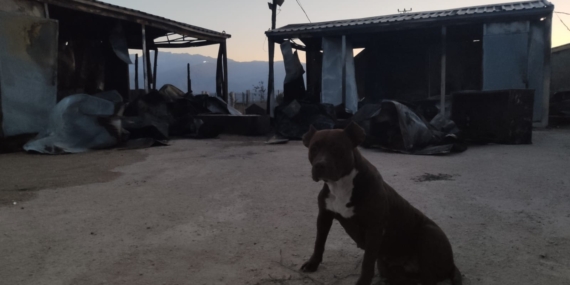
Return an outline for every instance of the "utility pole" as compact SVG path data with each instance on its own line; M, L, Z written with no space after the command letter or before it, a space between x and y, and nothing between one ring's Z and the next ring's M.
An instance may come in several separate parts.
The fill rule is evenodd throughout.
M269 75L268 79L267 98L267 114L271 114L271 99L273 95L274 89L274 61L275 43L270 39L268 39L269 63ZM276 27L276 15L277 5L276 0L272 0L272 3L268 3L269 7L272 12L272 19L271 30L274 30Z
M272 100L271 100L274 93L274 64L275 42L268 38L269 52L269 73L267 93L267 114L272 114L271 105ZM277 6L282 6L285 0L272 0L272 2L268 2L269 9L272 11L272 19L271 30L274 30L276 27Z

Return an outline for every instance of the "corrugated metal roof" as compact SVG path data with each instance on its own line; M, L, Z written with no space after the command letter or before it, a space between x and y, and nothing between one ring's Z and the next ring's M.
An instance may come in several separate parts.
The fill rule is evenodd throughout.
M231 34L222 33L192 25L175 21L169 19L133 9L127 8L104 2L96 0L38 0L38 1L70 8L76 7L80 10L78 5L91 6L95 8L112 10L115 12L122 12L131 16L133 16L140 19L134 19L135 21L142 20L153 22L153 21L165 23L188 29L189 31L202 33L209 36L224 38L230 38Z
M451 19L456 17L460 17L472 15L483 15L496 14L519 11L524 11L536 9L544 9L548 8L552 9L553 5L549 2L545 0L537 0L533 1L519 2L460 8L447 10L421 12L387 15L366 18L342 20L316 23L300 24L291 24L265 33L268 35L278 35L283 33L296 32L310 32L314 30L324 30L354 26L362 26L382 24L409 22L430 19Z

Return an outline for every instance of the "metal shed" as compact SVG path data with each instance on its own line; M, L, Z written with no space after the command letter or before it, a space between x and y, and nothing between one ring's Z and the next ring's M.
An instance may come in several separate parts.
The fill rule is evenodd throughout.
M94 0L0 0L0 122L2 126L0 130L0 137L4 137L37 132L45 127L49 112L59 99L70 94L81 92L89 94L109 90L116 90L128 101L130 91L129 70L130 59L128 49L142 49L145 90L156 89L156 56L159 48L183 48L213 45L219 45L216 87L217 93L227 100L228 92L227 47L225 42L231 35L179 22L142 12ZM151 59L149 50L154 50L154 70L152 70Z
M269 40L275 43L293 42L293 48L306 51L307 73L307 99L321 103L331 95L330 84L336 84L334 88L342 91L342 102L347 103L349 96L358 96L358 100L372 103L387 99L406 101L440 98L442 111L447 96L455 92L467 90L535 89L534 122L545 127L548 123L550 76L550 55L552 14L555 6L545 0L530 1L470 7L437 11L407 13L364 18L305 24L292 24L266 32ZM326 58L335 50L349 50L338 58ZM350 95L350 82L356 82L356 95ZM352 64L353 49L363 49L355 58Z

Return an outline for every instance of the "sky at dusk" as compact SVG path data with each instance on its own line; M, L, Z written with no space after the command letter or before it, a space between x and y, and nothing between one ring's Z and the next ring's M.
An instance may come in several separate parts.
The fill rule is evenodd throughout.
M244 1L226 0L102 0L105 2L142 11L174 20L218 31L225 31L233 36L228 41L228 58L238 61L267 61L267 44L264 32L270 28L271 22L271 13L267 4L268 0L248 0ZM515 2L507 0L444 0L433 1L421 0L404 0L396 1L374 0L299 0L312 22L316 22L394 14L400 9L408 9L412 8L414 12L446 9L509 2ZM277 27L295 23L308 23L307 18L295 0L286 0L277 15ZM556 14L553 17L553 36L552 41L553 47L570 43L570 31L561 23L560 18L570 27L570 15ZM217 46L186 49L170 49L165 51L181 53L199 54L213 57L217 57ZM570 0L550 0L555 6L555 11L570 13ZM275 56L277 60L282 59L278 48Z

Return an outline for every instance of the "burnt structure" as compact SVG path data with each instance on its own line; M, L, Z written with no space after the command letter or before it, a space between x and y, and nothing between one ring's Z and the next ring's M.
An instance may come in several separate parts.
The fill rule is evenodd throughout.
M349 105L353 105L356 98L361 103L378 103L384 100L396 100L404 102L415 102L432 99L440 101L440 112L444 110L446 98L459 91L486 91L510 89L525 89L534 90L533 122L545 127L548 123L550 84L551 29L554 6L546 0L480 6L437 11L406 13L365 18L305 24L293 24L265 32L270 42L277 43L291 42L294 48L306 51L307 89L303 99L317 103L330 102L342 102L349 109ZM353 50L364 49L354 57ZM333 90L342 90L338 94Z
M37 132L45 128L48 114L58 101L69 95L77 93L95 94L102 91L117 90L125 101L129 101L131 90L128 66L131 62L128 49L142 50L142 57L144 85L142 89L147 93L153 89L158 89L156 85L157 56L159 48L185 48L212 45L219 45L216 87L217 94L227 101L228 91L227 50L226 41L231 35L170 20L142 12L94 0L0 0L0 122L2 126L0 137L5 137ZM152 58L150 50L155 51Z

